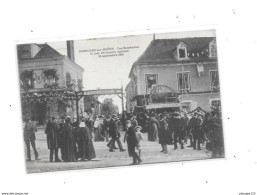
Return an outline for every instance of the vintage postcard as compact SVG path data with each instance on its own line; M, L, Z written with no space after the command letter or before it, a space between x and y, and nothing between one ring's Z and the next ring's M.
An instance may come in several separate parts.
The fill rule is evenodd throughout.
M124 166L140 166L146 164L219 158L224 158L225 154L223 134L218 61L217 51L218 47L215 30L208 30L162 33L93 39L69 40L54 42L44 42L17 44L17 50L19 77L24 139L26 165L27 173L31 173Z

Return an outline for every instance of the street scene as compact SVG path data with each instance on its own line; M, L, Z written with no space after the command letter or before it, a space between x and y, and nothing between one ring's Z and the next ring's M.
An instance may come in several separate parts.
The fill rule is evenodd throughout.
M215 30L198 31L130 36L99 39L71 40L55 42L18 44L17 49L23 127L24 153L27 173L34 173L123 166L140 166L146 164L174 162L220 158L224 158L225 154L223 134L217 50Z
M49 163L49 151L46 144L46 137L44 131L44 129L40 129L36 134L37 138L36 145L37 150L40 155L39 160L35 160L27 161L27 173L36 173L54 171L62 171L82 169L97 168L111 167L122 166L127 166L131 163L131 159L128 155L127 151L125 152L120 152L118 149L114 152L110 152L106 146L108 142L95 142L94 145L96 152L96 158L89 161L82 162L80 161L65 163L66 162ZM147 135L143 134L142 148L143 148L142 152L143 160L142 164L163 163L183 161L193 160L197 160L210 159L212 154L206 150L193 150L193 148L187 147L183 150L179 149L174 151L172 145L168 146L169 151L167 155L160 152L160 147L158 143L154 142L147 142ZM125 149L127 149L127 145L123 144ZM122 131L122 137L125 135Z

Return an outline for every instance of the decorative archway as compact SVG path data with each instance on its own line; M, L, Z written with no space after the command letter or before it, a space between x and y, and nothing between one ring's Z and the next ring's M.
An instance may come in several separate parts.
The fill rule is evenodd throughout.
M178 96L176 92L170 87L166 85L155 85L157 86L153 86L152 90L150 92L149 99L149 103L161 103L174 102L178 102Z

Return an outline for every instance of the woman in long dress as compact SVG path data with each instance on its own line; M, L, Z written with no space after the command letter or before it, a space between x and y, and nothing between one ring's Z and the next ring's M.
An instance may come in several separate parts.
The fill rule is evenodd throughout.
M80 128L80 134L81 140L80 145L81 157L81 161L84 161L85 159L90 160L95 158L96 157L95 150L93 144L91 135L90 130L87 126L86 126L84 121L82 121L79 126Z
M158 123L157 119L153 116L152 115L149 122L149 126L148 139L150 141L157 141L158 139Z
M94 141L104 141L105 139L102 134L103 130L103 125L100 119L97 117L94 124L94 128L95 136Z

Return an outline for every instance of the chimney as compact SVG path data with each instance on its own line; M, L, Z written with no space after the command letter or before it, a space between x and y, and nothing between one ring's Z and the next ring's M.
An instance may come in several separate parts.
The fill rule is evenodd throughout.
M155 40L155 34L153 34L153 40Z
M74 48L74 44L73 40L69 40L68 42L67 40L67 54L68 58L70 58L74 63L75 61Z

